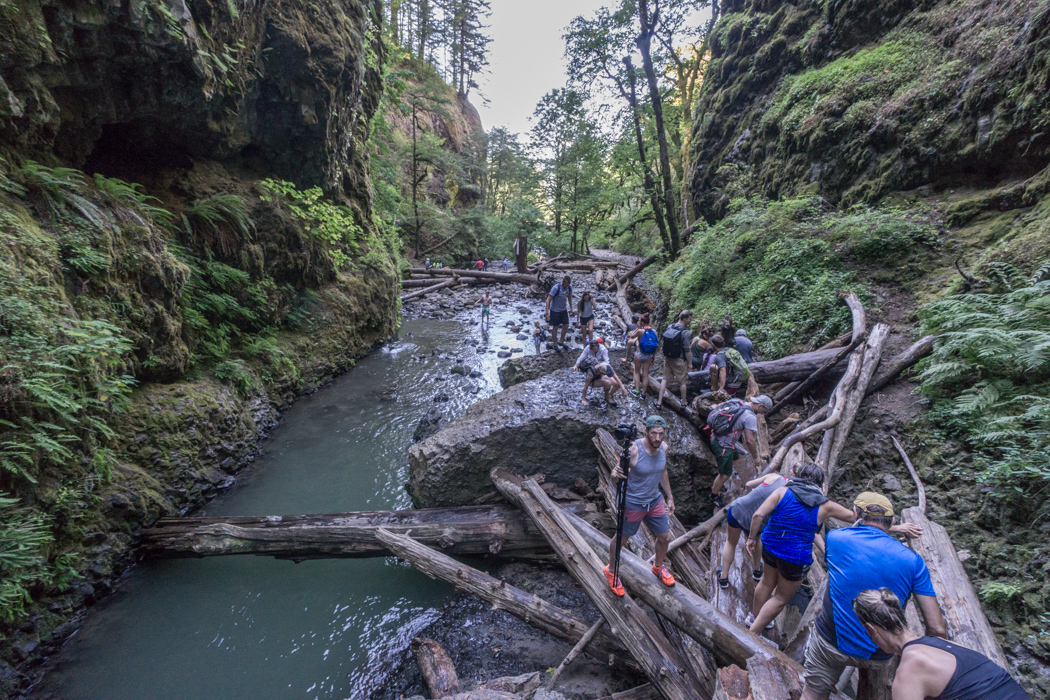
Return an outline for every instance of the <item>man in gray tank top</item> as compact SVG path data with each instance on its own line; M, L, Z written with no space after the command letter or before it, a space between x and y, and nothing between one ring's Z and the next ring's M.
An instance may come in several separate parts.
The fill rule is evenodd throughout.
M623 538L630 538L637 532L642 521L656 537L655 558L652 571L666 586L673 586L676 582L664 562L670 538L668 516L674 513L674 501L666 469L666 449L663 443L666 433L666 421L661 416L653 415L646 419L645 436L630 445L630 469L626 477L618 465L612 472L614 487L620 481L627 477L626 506L624 513ZM611 589L618 597L626 594L619 577L613 575L611 565L615 558L617 539L615 535L610 542L609 558L610 566L606 566L604 570Z

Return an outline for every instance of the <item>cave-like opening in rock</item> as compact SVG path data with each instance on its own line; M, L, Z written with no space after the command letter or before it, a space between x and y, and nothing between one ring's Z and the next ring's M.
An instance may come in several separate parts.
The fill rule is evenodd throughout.
M192 168L192 159L179 142L161 134L154 128L136 123L117 123L105 125L84 165L84 171L91 173L100 173L108 177L115 177L131 182L145 182L154 178L159 171Z

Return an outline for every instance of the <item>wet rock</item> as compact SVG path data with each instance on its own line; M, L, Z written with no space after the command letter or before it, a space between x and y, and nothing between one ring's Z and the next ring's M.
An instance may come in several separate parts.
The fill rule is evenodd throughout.
M433 399L435 403L440 403L449 401L450 397L446 394L442 392L435 395Z
M467 376L470 372L470 367L464 364L457 364L450 368L450 373L463 376Z
M502 358L508 358L511 356L511 352L507 350L501 350L497 352L497 357Z
M512 359L505 362L499 367L498 372L501 386L505 389L520 383L546 375L559 369L569 368L574 364L575 356L569 353L544 353L537 355L530 355Z
M469 377L474 378L479 378L483 376L482 372L476 369L472 369L469 374Z
M900 481L894 476L890 474L884 474L882 477L884 490L891 491L899 491L902 487Z
M523 352L523 348L519 347L513 347L515 348L511 348L510 352L513 353L519 353Z
M515 676L511 676L503 677L484 682L478 685L478 690L488 690L505 692L523 695L531 695L538 689L541 683L541 678L539 672L534 672Z
M521 341L527 340L528 336L519 333L516 337L516 340Z
M580 407L581 375L565 368L537 379L529 380L474 404L463 415L426 440L413 446L409 451L410 467L408 490L416 507L443 507L477 503L493 490L488 472L499 465L521 474L544 473L547 481L569 489L578 477L595 486L594 462L598 454L591 441L598 427L611 430L622 421L638 421L652 411L651 403L641 404L633 397L621 398L618 409L608 408L600 398L600 391L591 392L592 406ZM696 488L706 487L715 476L714 461L694 427L666 409L660 412L668 421L669 472L679 512L687 521L698 517L703 506L696 497Z
M426 439L438 431L447 424L447 420L441 410L432 407L429 412L420 419L413 434L413 442L420 442Z

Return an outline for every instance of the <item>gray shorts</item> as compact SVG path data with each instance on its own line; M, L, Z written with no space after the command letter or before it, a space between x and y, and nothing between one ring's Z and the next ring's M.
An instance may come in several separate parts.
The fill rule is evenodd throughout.
M845 654L840 651L820 634L815 625L811 624L805 651L804 678L807 687L819 694L829 694L835 692L835 687L845 668L849 666L866 669L877 669L886 665L888 660L863 659Z

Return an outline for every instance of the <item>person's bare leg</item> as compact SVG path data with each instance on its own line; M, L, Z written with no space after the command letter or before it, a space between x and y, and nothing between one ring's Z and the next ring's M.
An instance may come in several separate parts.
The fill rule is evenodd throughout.
M662 566L665 558L670 541L670 533L668 532L657 535L655 547L655 554L654 565L658 567Z
M762 554L763 546L760 540L756 542L754 554L752 558L752 566L754 571L760 571L763 569L762 560Z
M633 361L633 387L636 391L640 391L640 382L641 362L635 357Z
M610 570L612 570L614 564L616 552L616 543L618 538L614 535L610 540L609 547L609 552L608 563L610 567Z
M652 362L652 360L642 363L642 378L643 386L641 390L642 396L646 395L649 386L650 378L649 374Z
M735 553L742 530L730 526L728 529L727 538L722 550L721 558L722 564L722 578L728 578L735 557Z
M711 490L714 495L720 493L724 485L729 478L729 475L723 475L719 474L715 479L712 486Z
M781 577L773 596L764 603L750 629L756 634L760 634L767 624L771 621L785 608L800 586L802 581L788 581Z
M752 614L756 615L770 598L781 581L778 570L774 567L764 570L763 577L756 587L751 610Z
M667 381L667 369L665 365L664 374L661 378L658 394L658 399L657 408L660 408L662 405L662 401L664 394L665 388Z

